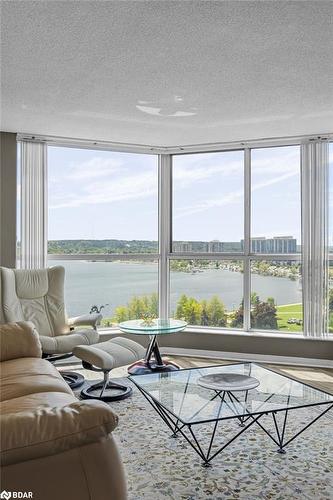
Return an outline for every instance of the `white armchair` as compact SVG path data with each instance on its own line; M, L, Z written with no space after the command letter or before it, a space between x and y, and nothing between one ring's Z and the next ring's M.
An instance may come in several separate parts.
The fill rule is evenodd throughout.
M19 270L0 267L0 303L1 311L0 315L1 321L5 323L23 321L32 321L39 335L44 357L51 361L68 357L72 355L73 350L76 346L96 344L99 339L97 327L102 318L102 314L90 314L68 319L65 312L64 295L64 285L65 271L62 266L55 266L47 269L29 270ZM65 379L72 388L77 387L82 384L84 380L83 376L72 372L61 372Z

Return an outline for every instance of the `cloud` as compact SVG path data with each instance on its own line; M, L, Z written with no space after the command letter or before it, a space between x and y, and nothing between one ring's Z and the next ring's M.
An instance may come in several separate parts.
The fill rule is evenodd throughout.
M176 213L175 218L179 218L195 214L212 208L219 207L231 204L243 199L244 194L244 190L236 190L220 198L216 199L210 199L200 203L179 209L177 215ZM290 172L277 177L275 177L265 181L252 185L251 192L256 191L278 183L297 175L297 172Z
M137 168L133 169L133 164L127 165L125 158L107 158L95 157L84 162L72 164L68 168L68 172L62 178L55 178L57 186L53 186L50 191L50 205L51 209L115 203L128 200L142 199L157 195L157 170L154 176L152 167L147 168L144 163L138 162ZM174 162L173 177L176 188L180 192L207 179L212 179L216 182L223 177L238 179L243 177L243 154L236 152L208 153L192 155L176 156ZM260 189L297 175L298 171L294 168L299 162L298 148L275 148L274 156L269 150L256 150L253 163L253 177L257 181L252 190ZM182 217L210 209L210 208L232 204L243 198L243 190L239 189L227 194L217 199L208 199L190 206L179 209L176 217ZM263 181L259 182L261 176L265 177ZM271 175L275 177L266 179ZM276 177L277 173L281 176Z
M76 164L71 165L69 172L66 176L67 179L82 180L86 181L97 178L102 177L108 176L118 170L122 166L122 162L120 160L113 158L104 158L96 157L86 161Z
M50 204L51 209L74 207L89 205L107 204L135 199L146 198L152 196L157 195L157 176L152 175L151 171L142 173L136 173L135 175L117 176L87 183L78 191L74 192L74 195L70 193L62 194L58 197L54 196Z

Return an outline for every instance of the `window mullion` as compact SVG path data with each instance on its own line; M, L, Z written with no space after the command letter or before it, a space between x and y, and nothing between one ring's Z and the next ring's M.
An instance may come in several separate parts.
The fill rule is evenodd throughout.
M159 315L161 318L165 318L169 317L169 298L170 288L169 265L169 261L168 256L171 251L171 229L172 207L171 197L172 181L172 159L171 155L160 154L159 157L159 252L160 256L159 261Z
M251 320L250 316L251 312L251 299L250 301L251 292L250 258L251 242L251 150L247 147L244 151L244 249L245 257L244 261L243 286L243 292L244 296L243 303L243 310L244 316L243 325L244 331L249 331L251 327Z

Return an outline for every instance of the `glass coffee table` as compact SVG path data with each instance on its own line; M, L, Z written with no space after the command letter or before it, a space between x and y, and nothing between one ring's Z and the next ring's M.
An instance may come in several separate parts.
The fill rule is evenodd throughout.
M333 407L333 395L324 392L263 367L255 363L237 363L237 364L187 369L165 373L154 373L129 377L172 432L172 437L183 436L200 457L204 466L210 466L213 459L235 440L255 424L261 428L277 446L278 453L284 453L287 446ZM209 389L200 385L200 377L217 374L228 374L227 378L234 374L244 375L256 379L260 383L251 390ZM301 409L316 407L316 415L305 425L301 421L296 425L293 415ZM223 441L222 446L216 446L216 438L220 436L225 426L229 428L232 423L237 423L236 432L228 441ZM292 435L286 438L286 429L291 426ZM265 426L261 420L266 414L271 420L265 419ZM200 431L200 426L204 426L204 432Z
M150 342L148 346L144 360L139 361L135 363L128 368L128 373L132 375L139 375L154 372L165 372L179 370L179 366L172 362L164 362L160 353L157 338L158 335L172 334L182 332L188 324L184 321L168 318L170 319L157 319L149 320L131 320L119 323L118 327L123 332L128 334L143 335L150 335Z

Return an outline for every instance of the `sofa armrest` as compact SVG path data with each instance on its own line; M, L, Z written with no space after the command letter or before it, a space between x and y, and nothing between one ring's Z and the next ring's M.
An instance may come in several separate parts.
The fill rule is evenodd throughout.
M95 328L99 325L103 317L101 313L97 313L95 314L88 314L76 317L70 318L68 320L68 324L70 327L81 326L91 326Z
M18 322L16 323L9 323L0 325L0 361L7 361L13 359L25 357L36 357L40 358L42 355L41 342L40 344L39 336L32 322Z
M118 423L118 418L106 404L96 400L89 401L78 401L62 407L41 407L34 410L7 414L0 417L1 445L1 465L7 465L56 454L78 447L98 441L108 436Z

